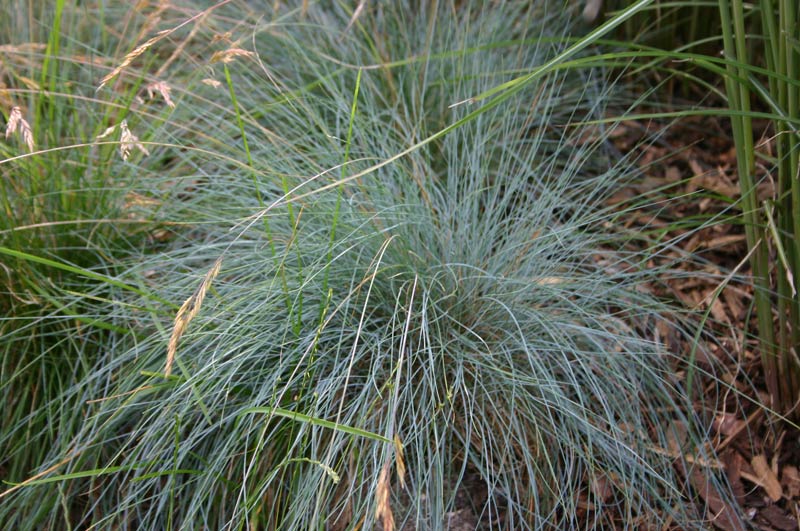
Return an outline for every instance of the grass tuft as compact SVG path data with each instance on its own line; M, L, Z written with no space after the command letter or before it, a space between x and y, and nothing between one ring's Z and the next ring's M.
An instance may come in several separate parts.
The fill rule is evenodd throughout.
M647 289L666 270L651 263L671 242L641 250L641 236L625 233L608 199L637 176L634 161L617 153L609 139L614 127L603 123L625 88L598 61L585 61L590 44L649 4L642 0L580 41L569 40L570 14L531 2L479 2L282 5L268 15L231 0L189 12L165 7L134 30L139 44L101 78L90 123L68 152L80 162L73 179L99 167L94 184L61 186L55 197L79 196L89 204L110 195L91 230L110 231L90 259L72 263L83 250L44 256L28 251L11 225L7 255L29 270L48 267L73 276L50 291L41 271L30 291L53 306L37 310L31 322L62 322L53 333L28 329L19 289L6 288L16 330L26 330L26 359L43 364L38 372L11 357L19 345L3 337L5 394L41 379L48 391L42 399L21 402L3 423L4 475L12 485L0 495L0 520L10 527L278 529L446 529L453 513L467 514L475 526L494 529L651 528L672 521L697 530L708 525L696 490L729 497L699 412L688 410L677 366L686 362L658 338L660 328L681 330L681 319ZM67 110L37 100L36 132L57 113L66 129ZM140 239L109 222L114 218L141 221ZM56 168L48 152L13 163ZM172 43L169 71L148 54ZM108 58L110 33L102 31L93 52ZM18 196L35 204L51 197L42 187ZM85 212L76 207L65 211L71 227L81 227ZM120 130L120 142L96 142L97 134ZM154 32L160 17L174 16L174 26ZM70 347L56 370L46 365ZM160 94L163 101L144 101L142 93ZM149 156L129 157L135 148Z

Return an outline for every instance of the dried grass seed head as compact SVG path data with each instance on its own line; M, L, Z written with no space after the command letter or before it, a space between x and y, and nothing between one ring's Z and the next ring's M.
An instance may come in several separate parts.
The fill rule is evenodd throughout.
M160 94L166 104L171 108L175 108L175 104L171 98L171 87L165 82L161 81L157 81L148 84L145 88L149 99L153 99L156 94Z
M226 50L218 51L213 54L210 60L211 64L221 62L225 64L229 64L239 57L253 57L255 56L254 52L240 48L233 47Z
M23 141L31 152L34 150L35 145L34 143L32 129L27 121L23 118L21 108L18 106L14 106L11 110L5 132L5 138L7 139L16 132L18 131Z
M126 120L123 120L120 124L121 135L120 142L120 154L126 162L133 149L137 149L147 156L149 152L139 140L137 136L132 133L129 129Z
M170 376L175 357L179 340L187 328L189 324L200 311L206 294L212 283L218 274L220 270L222 262L222 258L218 258L212 267L206 274L202 282L195 292L183 303L177 313L174 321L172 333L168 343L167 356L165 370L165 376Z

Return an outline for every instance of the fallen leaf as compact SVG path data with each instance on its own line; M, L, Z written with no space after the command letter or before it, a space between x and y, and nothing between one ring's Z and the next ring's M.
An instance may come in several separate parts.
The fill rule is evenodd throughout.
M737 515L735 509L725 502L717 490L711 483L707 477L696 466L691 471L690 481L692 485L698 492L701 498L706 502L708 517L714 526L725 531L744 531L745 527Z
M759 510L759 515L766 520L776 529L783 531L796 531L798 528L798 521L794 518L788 515L786 511L774 505L770 505Z
M774 471L772 470L763 454L752 457L751 464L755 473L753 477L754 483L764 488L767 494L773 502L779 501L783 495L782 487Z
M713 423L714 428L722 435L729 436L739 433L745 424L745 421L738 418L735 414L729 413L723 413L716 417Z
M792 498L800 497L800 472L796 466L787 465L782 468L782 484L785 489L787 497Z
M707 517L714 526L725 531L744 531L745 527L738 515L736 509L726 502L700 467L694 466L688 472L683 459L675 459L674 466L681 475L688 478L692 486L706 505ZM685 438L684 432L685 428L674 431L667 431L667 441L669 449L674 452L682 450L680 441Z
M599 473L593 477L590 483L591 490L595 500L605 503L610 499L613 494L613 486L607 475L603 473Z
M744 486L741 480L741 467L746 464L746 460L737 451L729 450L721 454L720 458L724 465L727 478L737 502L741 505L745 503L746 495Z

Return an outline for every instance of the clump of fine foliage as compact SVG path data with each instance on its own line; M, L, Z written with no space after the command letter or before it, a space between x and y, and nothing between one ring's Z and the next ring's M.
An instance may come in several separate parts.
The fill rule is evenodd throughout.
M313 5L262 16L242 2L228 2L153 47L135 61L97 94L126 99L124 105L97 102L96 130L71 151L103 164L109 175L135 165L136 177L124 182L123 212L145 226L144 244L127 235L125 247L109 242L97 259L71 271L87 287L58 291L59 308L77 307L85 327L102 327L95 348L79 357L82 370L54 387L58 394L7 421L0 443L9 448L23 437L27 422L57 417L54 404L65 404L67 423L27 438L40 449L24 470L11 465L23 449L17 448L6 463L13 483L0 497L0 520L13 527L275 529L390 529L443 529L459 506L465 478L476 478L486 494L468 508L476 524L490 529L648 528L671 519L685 528L703 528L702 511L681 479L697 460L681 461L681 452L702 458L705 438L685 408L670 354L654 332L666 309L641 288L654 277L645 252L630 250L606 199L633 176L632 163L613 150L604 127L580 125L603 117L620 92L603 69L552 69L515 87L502 101L480 97L557 57L567 46L568 13L531 2L387 3L356 13L343 6ZM122 161L95 137L123 120L148 143ZM172 87L175 110L137 99L143 86L160 80ZM56 336L79 344L83 327L66 328ZM171 65L163 70L145 60L160 52ZM98 41L97 54L112 54Z
M118 337L128 336L127 318L116 319L117 311L105 304L120 288L114 285L116 258L141 252L147 244L144 227L152 223L131 214L127 185L139 174L132 164L119 164L115 146L96 145L73 148L71 144L92 143L134 99L136 91L101 98L95 94L97 75L95 60L123 45L121 41L136 38L136 32L109 35L107 26L135 17L124 6L99 12L61 2L47 3L4 2L0 7L0 108L3 114L4 141L0 142L0 398L0 480L11 482L29 478L49 457L69 449L71 435L86 421L84 401L91 398L77 387ZM2 527L9 528L29 510L42 510L40 499L27 508L10 498L2 498ZM39 527L34 522L21 527Z

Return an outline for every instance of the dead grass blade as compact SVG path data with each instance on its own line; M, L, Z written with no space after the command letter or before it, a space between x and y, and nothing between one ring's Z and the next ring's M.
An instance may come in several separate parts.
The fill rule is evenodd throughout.
M221 256L206 274L201 284L197 289L182 305L178 311L174 321L172 333L168 344L167 355L165 370L165 377L170 376L176 353L179 340L187 328L192 319L198 314L200 310L207 291L220 270L222 262Z
M366 6L367 0L362 0L357 7L352 16L343 33L343 34L347 33L360 16Z
M404 446L399 436L395 433L394 440L396 466L396 470L398 478L399 479L401 488L405 489L405 481L406 467L404 459Z
M82 453L75 448L73 451L69 453L67 457L48 468L34 475L19 483L12 485L1 493L0 491L0 499L12 493L49 474L65 464L70 462Z

